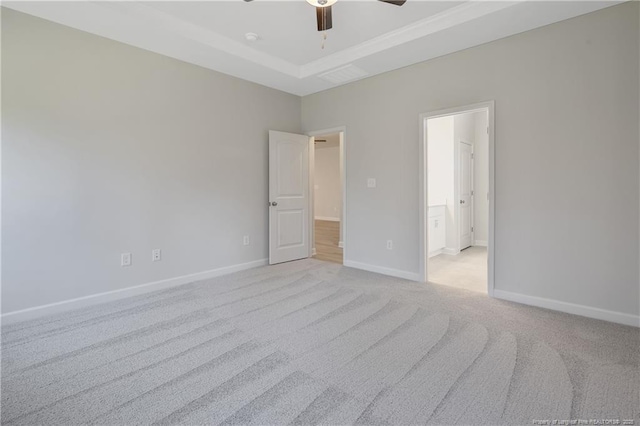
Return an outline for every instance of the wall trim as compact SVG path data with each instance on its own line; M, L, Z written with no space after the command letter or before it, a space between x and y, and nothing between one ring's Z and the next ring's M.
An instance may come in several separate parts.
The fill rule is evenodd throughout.
M394 277L401 278L413 281L420 281L420 275L417 273L389 268L372 265L359 262L345 260L343 263L345 266L353 268L381 274Z
M483 240L475 240L473 245L476 246L488 247L486 246L488 245L487 241Z
M34 307L1 314L2 323L8 324L40 317L51 314L63 312L147 293L159 290L191 283L197 281L207 279L266 265L268 264L268 259L260 259L258 260L229 266L171 278L147 283L121 289L105 292Z
M613 311L582 305L550 299L495 289L492 294L495 298L537 307L558 311L590 318L602 320L635 327L640 327L640 316Z
M443 254L452 255L458 255L460 252L461 251L455 248L445 248L441 250Z
M428 257L430 258L444 253L443 249L438 249L428 253Z
M335 222L340 222L340 218L338 217L317 216L316 216L313 218L316 220L332 221Z

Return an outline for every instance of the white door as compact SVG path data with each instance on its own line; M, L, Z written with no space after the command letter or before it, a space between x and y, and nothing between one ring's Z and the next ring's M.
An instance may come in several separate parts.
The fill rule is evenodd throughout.
M309 195L309 149L310 141L308 136L274 131L269 131L269 263L274 264L309 257L310 252Z
M460 251L472 245L472 167L472 146L463 142L459 142L459 175L460 179L459 188L459 219Z

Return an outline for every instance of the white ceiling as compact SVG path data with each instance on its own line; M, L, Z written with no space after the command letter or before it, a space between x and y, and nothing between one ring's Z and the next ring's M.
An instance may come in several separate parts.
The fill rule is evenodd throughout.
M622 1L550 1L530 0L502 1L439 1L409 0L401 7L370 0L363 1L339 0L333 7L333 29L326 32L327 38L322 49L322 34L316 30L315 9L303 0L278 1L258 0L248 3L241 0L222 1L98 2L2 2L3 6L205 67L298 95L307 95L358 79L388 71L610 6ZM243 35L248 32L258 33L260 39L253 43L246 41ZM328 80L321 76L339 70Z
M321 48L323 35L317 31L315 9L304 1L277 2L261 0L256 0L250 4L243 1L225 2L155 2L146 4L173 16L234 40L242 40L246 32L255 32L262 37L253 47L263 52L283 59L299 66L321 59L329 55L354 46L419 20L436 14L461 3L413 1L399 7L376 1L369 2L339 1L332 7L334 26L327 34L325 49Z

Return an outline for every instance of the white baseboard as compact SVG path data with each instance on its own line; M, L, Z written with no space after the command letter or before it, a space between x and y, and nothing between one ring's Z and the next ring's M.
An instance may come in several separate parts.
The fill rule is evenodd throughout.
M479 246L486 247L488 246L488 242L483 240L475 240L474 242L474 246Z
M429 258L434 257L440 254L443 254L443 249L437 249L437 250L430 252L429 252L428 256Z
M460 253L460 250L452 248L445 248L441 250L443 254L452 255L456 255Z
M640 327L640 316L628 314L592 307L532 296L495 289L493 291L493 297L514 302L563 312L586 317L622 324L636 327Z
M314 219L317 220L330 221L337 222L341 221L339 217L331 217L319 216L315 216Z
M317 253L317 251L315 247L313 248L312 249L312 256L315 256Z
M343 241L339 241L338 246L340 248L344 248L344 243Z
M343 264L345 266L381 274L384 275L396 277L414 281L420 281L419 274L411 272L389 268L381 267L373 265L357 262L344 260Z
M232 273L269 264L267 258L254 261L201 272L167 279L143 284L131 287L110 291L82 297L1 314L2 323L7 324L26 320L52 314L76 309L160 290Z

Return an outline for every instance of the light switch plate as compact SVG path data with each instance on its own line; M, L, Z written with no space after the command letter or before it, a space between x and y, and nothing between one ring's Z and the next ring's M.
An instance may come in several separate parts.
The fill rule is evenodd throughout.
M125 267L126 266L131 266L132 260L132 258L131 253L122 253L121 256L121 266Z

